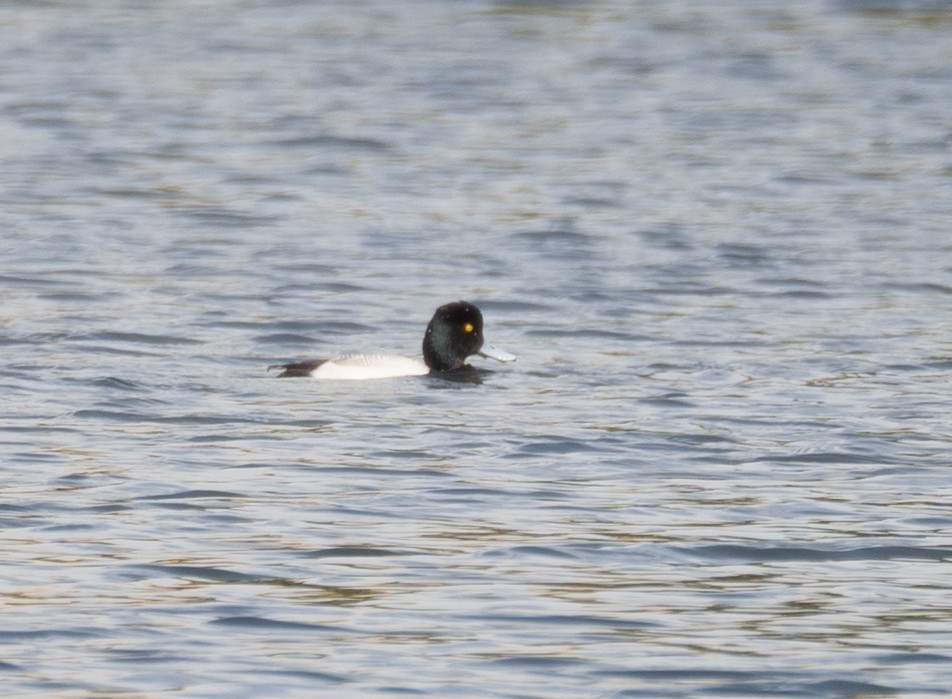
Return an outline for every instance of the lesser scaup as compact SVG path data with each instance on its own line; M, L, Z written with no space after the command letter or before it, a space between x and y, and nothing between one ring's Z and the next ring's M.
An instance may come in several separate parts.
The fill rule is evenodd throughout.
M484 344L482 313L476 306L468 302L460 301L443 305L436 310L427 327L422 344L423 361L400 356L386 355L348 355L328 360L314 360L269 367L284 369L278 377L308 377L316 379L369 379L444 373L469 367L464 361L470 356L476 354L503 362L515 361L515 356L509 353Z

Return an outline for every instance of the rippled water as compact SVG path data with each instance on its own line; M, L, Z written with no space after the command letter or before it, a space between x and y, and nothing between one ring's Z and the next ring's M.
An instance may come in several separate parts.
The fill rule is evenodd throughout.
M778 3L501 2L58 2L0 3L0 347L3 353L0 479L0 683L6 697L299 697L328 696L619 697L928 697L945 695L952 680L950 457L952 390L952 6L947 2L873 0ZM520 356L472 384L417 378L354 383L275 379L267 365L358 349L416 354L432 309L460 297L482 306L488 339Z

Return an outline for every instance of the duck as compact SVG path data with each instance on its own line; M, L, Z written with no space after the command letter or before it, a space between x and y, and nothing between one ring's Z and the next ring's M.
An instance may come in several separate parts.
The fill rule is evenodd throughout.
M473 369L465 362L470 356L477 355L501 362L515 362L515 355L486 343L483 334L483 317L479 308L470 302L457 301L443 305L436 309L425 331L422 344L423 359L384 354L349 354L330 359L322 359L275 365L268 368L283 370L277 378L304 377L318 379L355 380L442 374Z

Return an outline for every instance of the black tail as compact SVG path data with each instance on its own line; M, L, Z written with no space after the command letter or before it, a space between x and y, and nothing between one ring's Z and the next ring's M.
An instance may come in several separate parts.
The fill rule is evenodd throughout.
M317 368L327 360L311 360L309 361L279 365L273 365L268 367L268 371L275 369L283 369L283 372L276 378L295 377L307 377Z

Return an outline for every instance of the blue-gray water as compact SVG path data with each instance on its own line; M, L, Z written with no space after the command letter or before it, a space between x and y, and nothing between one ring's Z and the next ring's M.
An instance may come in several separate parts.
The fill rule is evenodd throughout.
M778 2L376 2L52 1L0 3L0 593L0 686L5 697L796 697L943 696L952 682L952 4L893 0ZM461 297L483 307L489 339L520 357L474 384L415 378L346 384L275 379L267 365L356 349L415 354L433 308Z

